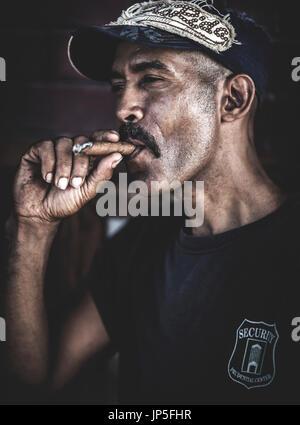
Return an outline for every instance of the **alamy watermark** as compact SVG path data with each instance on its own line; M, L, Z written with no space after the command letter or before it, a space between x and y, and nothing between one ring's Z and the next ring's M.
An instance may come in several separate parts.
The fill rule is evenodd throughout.
M293 328L292 335L292 340L297 343L300 342L300 317L297 317L292 320L292 324L291 324L294 329Z
M105 181L99 185L97 192L102 195L98 200L96 209L99 216L104 217L125 217L129 216L134 217L142 216L145 217L149 216L154 217L160 216L167 217L173 216L186 218L185 225L190 228L203 226L204 220L204 182L200 181L185 181L183 184L178 181L173 181L172 183L152 181L149 188L144 181L137 181L131 182L128 186L128 178L126 173L119 173L119 181L117 185L111 181Z
M0 342L6 342L6 324L5 319L4 319L0 317Z
M0 82L6 82L6 62L4 58L0 57Z
M292 61L292 65L294 68L292 72L292 80L295 82L299 82L300 80L300 57L294 57Z

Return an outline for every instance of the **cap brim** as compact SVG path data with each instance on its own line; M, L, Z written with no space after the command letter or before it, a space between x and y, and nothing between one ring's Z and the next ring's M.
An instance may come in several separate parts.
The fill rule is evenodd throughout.
M209 49L194 42L187 38L181 37L159 29L153 29L148 27L134 26L120 26L113 25L109 26L97 26L80 29L72 36L69 42L68 53L71 64L79 73L88 78L100 81L108 81L110 78L112 64L114 59L117 46L120 41L125 41L153 47L161 47L185 50L199 50L210 55L215 57L215 59L220 61L221 55L213 52Z
M231 21L236 31L240 44L233 44L231 48L223 52L218 53L192 40L157 28L142 26L120 25L94 26L78 30L70 39L68 50L70 62L79 73L88 78L99 81L109 81L111 74L111 70L117 46L120 41L125 41L153 47L161 47L184 50L192 50L204 53L236 74L245 73L251 76L256 85L256 89L259 96L263 94L267 81L269 62L269 40L261 31L257 31L255 25L242 16L231 14Z

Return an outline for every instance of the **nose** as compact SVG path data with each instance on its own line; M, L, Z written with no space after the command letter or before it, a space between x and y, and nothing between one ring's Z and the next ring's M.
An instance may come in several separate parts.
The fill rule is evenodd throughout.
M136 91L128 88L129 89L125 89L123 95L118 104L116 112L117 118L123 123L136 123L140 121L144 118L144 113L141 99Z

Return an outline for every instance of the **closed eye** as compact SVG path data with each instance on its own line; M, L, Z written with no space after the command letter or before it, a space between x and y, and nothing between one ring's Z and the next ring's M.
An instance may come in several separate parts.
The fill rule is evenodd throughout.
M125 83L111 83L111 89L113 93L117 93L124 89L125 87Z
M142 86L155 83L158 82L164 81L162 78L153 76L145 76L141 79L140 84ZM123 90L125 89L126 83L124 82L111 82L111 89L113 93L119 93Z
M163 81L163 79L158 77L150 76L146 76L142 78L141 83L144 84L154 83L156 82Z

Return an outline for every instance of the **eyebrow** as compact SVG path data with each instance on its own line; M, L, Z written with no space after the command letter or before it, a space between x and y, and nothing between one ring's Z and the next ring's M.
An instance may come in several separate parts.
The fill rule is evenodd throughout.
M151 69L167 71L169 71L169 70L165 64L158 60L153 60L155 61L145 61L135 64L137 65L132 66L132 71L136 73L144 71Z
M154 60L152 61L144 61L131 66L131 69L133 73L137 73L149 70L160 70L168 72L171 72L165 64L158 60ZM111 74L111 79L125 78L123 74L115 70L113 70Z

